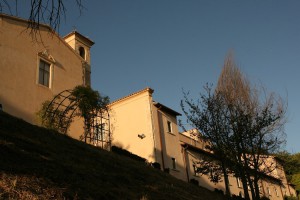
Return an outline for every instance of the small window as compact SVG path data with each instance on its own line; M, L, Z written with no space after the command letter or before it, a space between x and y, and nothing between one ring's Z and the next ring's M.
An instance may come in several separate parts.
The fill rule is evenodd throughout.
M242 186L241 179L237 177L236 180L237 180L237 184L238 188L242 188Z
M259 193L262 194L263 194L262 187L260 184L259 189Z
M279 197L279 193L276 187L275 189L275 193L277 197Z
M174 158L172 158L172 168L175 169L176 169L176 159Z
M40 60L39 67L39 84L43 85L47 87L50 87L50 64L44 61L45 60Z
M169 121L167 121L167 126L169 134L170 133L172 133L172 123Z
M83 47L79 47L79 53L82 58L85 59L85 49Z
M195 164L193 164L194 174L196 177L197 173L197 168Z
M239 195L240 197L244 198L244 196L242 192L240 190Z
M271 196L271 191L269 187L267 187L267 191L269 196Z

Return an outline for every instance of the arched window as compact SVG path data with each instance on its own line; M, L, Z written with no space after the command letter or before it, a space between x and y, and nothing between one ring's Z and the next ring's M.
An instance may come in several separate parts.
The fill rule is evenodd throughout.
M83 47L79 47L79 53L82 58L85 59L85 49Z

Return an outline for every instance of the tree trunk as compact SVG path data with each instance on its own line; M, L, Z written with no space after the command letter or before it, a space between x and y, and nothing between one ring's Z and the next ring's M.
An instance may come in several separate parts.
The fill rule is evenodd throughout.
M254 177L253 185L254 183L255 196L255 200L259 200L260 198L260 193L258 183L259 179L256 174Z
M226 192L225 190L225 194L227 197L231 197L231 193L229 185L229 181L226 167L224 162L222 162L222 169L224 176L225 188Z

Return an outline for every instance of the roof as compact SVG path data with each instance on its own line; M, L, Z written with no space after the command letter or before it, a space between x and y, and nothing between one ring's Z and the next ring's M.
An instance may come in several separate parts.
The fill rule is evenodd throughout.
M150 96L151 95L152 95L154 91L152 88L147 87L141 90L126 96L116 100L112 102L108 105L109 107L117 103L124 101L128 99L136 96L145 92L148 92ZM181 114L166 106L160 103L153 101L153 105L157 107L157 108L169 113L177 116L180 115L181 117Z
M130 94L126 96L116 100L110 103L108 106L111 106L122 101L126 100L130 98L138 95L145 92L149 92L150 95L153 95L151 94L155 91L154 90L148 87L147 87L143 89L134 93Z
M218 160L217 156L214 154L210 152L199 147L197 147L193 145L189 144L185 142L181 141L182 142L181 145L182 146L186 149L189 149L195 151L195 152L203 154L212 158L214 158Z
M181 114L174 110L158 102L153 102L154 106L155 106L159 109L169 113L177 116L181 116Z
M74 35L77 37L78 37L86 43L91 46L96 43L94 43L94 42L87 37L83 35L76 31L73 31L71 32L62 38L65 39L66 39L71 36Z

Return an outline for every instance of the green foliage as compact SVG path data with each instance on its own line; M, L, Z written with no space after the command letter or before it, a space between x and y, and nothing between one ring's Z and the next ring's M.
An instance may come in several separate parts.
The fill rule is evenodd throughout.
M109 97L105 96L102 97L99 92L92 89L88 86L76 86L71 93L74 99L72 99L78 103L78 107L80 110L81 116L85 119L89 119L94 116L93 115L94 111L103 108L107 107L106 106L109 102Z
M58 132L65 133L65 129L66 131L68 129L70 125L69 121L65 118L66 112L63 111L59 109L54 108L53 104L49 104L52 102L48 100L44 102L43 102L40 110L36 113L37 121L38 124L46 128L58 131Z
M281 152L279 152L279 153L275 155L284 161L283 164L286 174L288 181L296 185L296 190L300 190L300 153L292 154L289 153L285 151Z
M109 97L105 96L101 96L99 92L92 89L88 86L76 86L73 90L71 94L72 94L72 100L77 102L78 107L80 111L80 116L84 118L85 129L85 133L80 137L85 141L86 141L89 134L91 137L91 127L93 124L93 118L96 117L99 112L103 112L109 102Z
M296 186L296 190L299 190L300 192L300 173L297 173L292 175L291 183L295 184Z
M155 162L151 164L152 167L156 169L161 170L161 166L160 163L156 162Z
M89 132L92 122L93 117L97 116L97 113L102 112L103 109L106 109L106 107L109 102L109 97L105 96L101 96L99 92L94 90L88 86L76 86L72 91L68 99L69 100L68 105L61 106L60 104L54 103L48 100L43 103L40 110L37 114L37 120L39 124L45 127L58 131L62 133L66 133L72 121L73 121L74 115L69 114L75 111L78 107L79 112L76 113L80 116L84 118L86 132ZM60 100L60 95L56 95L53 100ZM62 98L61 102L66 102L66 98ZM86 133L85 133L83 137L86 137Z
M268 197L264 196L259 199L261 200L270 200Z
M284 196L284 200L298 200L298 198L296 197L288 196Z
M199 181L193 178L191 179L190 179L189 183L190 181L190 183L195 185L198 186L199 186Z
M141 157L126 150L116 146L112 146L111 151L115 153L120 155L125 156L134 160L141 162L146 163L146 159Z
M232 195L230 199L231 200L245 200L245 198L241 197L242 196ZM267 200L269 200L268 198Z

